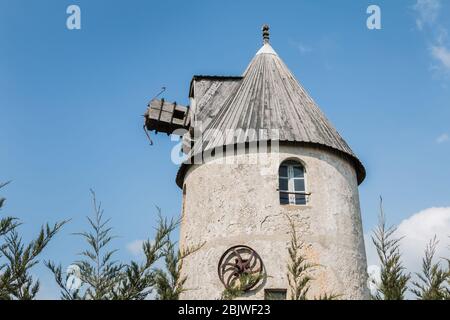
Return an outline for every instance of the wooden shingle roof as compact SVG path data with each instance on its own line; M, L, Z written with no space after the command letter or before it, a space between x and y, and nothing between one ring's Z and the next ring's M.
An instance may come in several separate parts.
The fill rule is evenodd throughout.
M203 143L196 143L190 155L193 155L227 145L258 140L298 143L312 145L334 151L347 158L353 163L357 173L358 183L363 181L366 173L364 167L348 145L329 121L314 101L296 79L268 42L268 37L264 44L248 66L241 79L236 78L223 95L222 104L208 105L204 103L198 114L205 110L214 110L213 116L208 119L206 127L203 127ZM240 129L244 134L239 137L232 137L228 140L214 133ZM177 184L182 184L185 168L181 168L177 178ZM222 79L212 79L217 85ZM205 84L208 86L214 82ZM200 102L206 100L200 98ZM265 133L261 136L259 132Z

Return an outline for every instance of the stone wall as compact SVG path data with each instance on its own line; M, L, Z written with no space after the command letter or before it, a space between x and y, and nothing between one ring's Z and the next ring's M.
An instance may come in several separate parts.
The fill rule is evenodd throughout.
M183 272L187 277L185 299L219 299L224 288L217 275L217 265L222 254L229 248L236 245L246 245L258 252L264 263L268 276L263 285L247 295L247 299L264 299L264 289L289 289L287 279L288 249L290 236L286 214L290 215L297 225L298 233L307 245L306 253L310 260L321 265L314 274L315 279L310 296L326 293L340 294L343 299L368 299L365 252L356 173L350 162L333 153L311 147L298 147L281 145L279 154L276 154L275 165L268 169L262 164L253 163L258 154L245 154L226 158L234 164L223 164L223 160L212 160L202 165L194 165L188 170L185 180L185 191L180 241L182 247L205 243L200 250L187 258L184 263ZM306 189L311 195L307 206L283 206L279 204L278 181L278 165L286 159L296 159L302 162L306 170Z

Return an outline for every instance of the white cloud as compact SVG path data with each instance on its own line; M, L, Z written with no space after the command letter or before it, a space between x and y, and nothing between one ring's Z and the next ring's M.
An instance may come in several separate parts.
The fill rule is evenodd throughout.
M299 52L299 53L303 55L309 53L313 51L312 47L311 47L300 42L295 41L291 40L290 39L289 43L296 48Z
M369 265L368 268L368 276L369 274L368 281L368 286L370 291L374 296L377 292L378 287L379 289L379 285L381 282L381 268L377 265Z
M143 255L144 253L142 248L145 240L136 240L127 244L126 247L129 253L130 253L134 256L138 257Z
M312 51L312 48L308 46L304 45L300 43L300 44L297 45L297 47L301 54L305 54L308 53Z
M448 32L444 27L440 26L437 31L436 39L436 43L439 45L444 45L448 40Z
M449 256L450 216L450 207L442 208L431 208L424 210L401 222L397 230L398 236L404 237L401 243L401 248L405 265L409 270L415 272L420 270L422 258L427 244L436 236L440 242L437 248L436 254L436 258Z
M430 208L417 213L413 215L409 218L402 221L397 227L396 237L403 237L400 243L400 248L402 255L402 260L408 272L420 272L422 260L426 246L436 235L439 242L436 253L436 259L443 257L449 257L450 253L449 243L450 245L450 207L443 207L441 208ZM371 267L372 274L374 269L379 263L376 251L369 235L365 235L366 248L368 263Z
M450 71L450 49L442 45L436 45L431 47L431 51L433 58L437 60L440 63L441 67L445 68L448 71Z
M438 64L432 66L432 70L445 74L450 73L450 49L448 41L448 32L444 25L439 21L439 17L442 6L441 0L417 0L414 9L417 13L416 22L418 29L424 31L426 25L428 33L431 38L429 48L431 56Z
M437 136L436 143L441 144L442 144L449 141L450 140L450 136L446 133L443 134L438 137Z
M417 1L414 7L417 13L416 23L418 28L421 30L423 29L425 25L433 25L436 21L438 17L441 8L441 4L440 0L417 0Z
M372 234L364 234L365 247L366 247L367 262L368 266L378 265L379 263L379 261L375 247L372 241Z
M73 290L80 289L82 282L80 278L81 278L81 273L80 269L78 265L71 265L67 268L66 272L68 276L66 283L66 288L69 290Z

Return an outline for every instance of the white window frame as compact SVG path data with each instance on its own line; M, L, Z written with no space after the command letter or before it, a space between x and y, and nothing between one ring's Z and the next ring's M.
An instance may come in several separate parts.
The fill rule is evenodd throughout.
M281 163L280 167L287 167L287 171L288 177L279 175L277 179L288 179L288 190L282 190L279 184L279 193L284 194L288 193L289 204L282 204L285 205L306 206L308 204L307 181L307 176L305 166L300 162L292 160L293 161L286 161ZM300 192L304 192L305 200L305 204L296 204L296 196ZM304 186L304 191L299 191L295 190L295 180L303 180ZM301 167L303 171L303 177L295 177L294 172L294 167Z

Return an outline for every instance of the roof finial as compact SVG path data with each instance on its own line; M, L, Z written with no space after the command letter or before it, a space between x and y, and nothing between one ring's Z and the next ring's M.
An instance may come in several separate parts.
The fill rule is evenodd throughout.
M268 24L264 24L262 28L263 38L263 42L264 44L268 44L269 43L270 35L269 30L270 28Z

